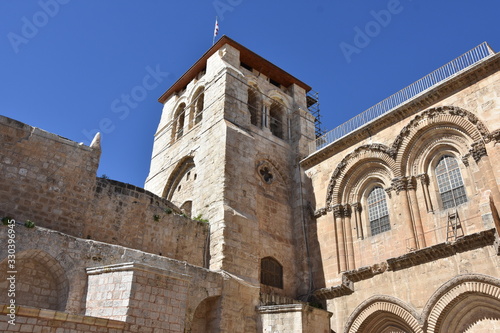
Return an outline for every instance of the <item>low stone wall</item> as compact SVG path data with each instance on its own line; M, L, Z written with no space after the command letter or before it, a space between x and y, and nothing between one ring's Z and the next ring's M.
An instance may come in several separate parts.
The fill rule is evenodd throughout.
M167 200L141 188L120 182L96 177L101 151L98 139L89 147L83 145L5 117L0 116L0 198L0 218L8 216L20 222L31 220L37 225L78 237L96 240L119 245L184 261L200 266L206 264L205 251L208 239L208 224L192 220L180 215L180 210Z

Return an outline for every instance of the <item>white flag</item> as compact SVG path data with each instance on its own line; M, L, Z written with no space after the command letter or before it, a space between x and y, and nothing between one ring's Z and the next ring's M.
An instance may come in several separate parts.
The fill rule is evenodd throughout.
M214 37L218 35L219 27L217 17L216 19L214 31Z

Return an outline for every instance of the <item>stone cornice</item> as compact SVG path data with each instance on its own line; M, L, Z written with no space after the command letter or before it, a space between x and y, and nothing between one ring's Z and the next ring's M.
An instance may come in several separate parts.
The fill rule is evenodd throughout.
M342 283L336 286L315 290L314 295L319 299L326 300L349 295L354 292L354 282L370 279L376 275L382 274L387 271L395 271L409 268L440 259L452 256L458 253L464 252L487 246L495 245L497 252L500 256L500 244L495 229L490 229L484 231L464 236L453 242L447 242L438 244L408 253L398 257L389 259L385 262L371 266L362 267L342 274Z

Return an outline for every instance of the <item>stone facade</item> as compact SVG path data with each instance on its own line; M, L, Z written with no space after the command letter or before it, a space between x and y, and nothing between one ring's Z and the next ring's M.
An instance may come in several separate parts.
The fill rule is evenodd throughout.
M0 228L0 239L15 244L15 263L10 262L12 251L7 245L0 248L1 331L42 332L461 332L500 331L499 233L500 169L494 162L499 159L500 55L493 56L408 101L392 111L319 150L310 153L309 147L315 138L314 118L307 108L313 101L305 95L311 87L234 41L224 36L158 99L164 107L154 141L150 171L144 189L96 176L101 150L98 135L89 147L0 116L0 215L8 225ZM452 200L443 195L442 172L456 180ZM36 222L35 229L22 226L27 219ZM9 294L14 274L15 297ZM14 314L17 325L8 324ZM14 298L16 307L8 307ZM456 228L449 229L449 219Z

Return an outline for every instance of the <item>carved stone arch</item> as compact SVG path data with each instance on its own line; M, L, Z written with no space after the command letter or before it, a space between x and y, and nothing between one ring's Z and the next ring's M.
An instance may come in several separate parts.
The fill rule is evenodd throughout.
M221 296L212 296L204 299L200 302L194 311L192 315L192 320L187 320L186 325L186 332L197 333L209 332L213 332L217 331L220 326L220 317L218 309L221 307Z
M343 180L349 172L354 172L353 166L364 160L369 161L379 161L380 164L385 166L394 175L397 168L394 159L392 158L393 152L388 147L382 144L372 144L368 145L364 145L357 148L342 159L332 173L327 190L326 203L326 207L329 207L334 204L341 204L341 202L336 202L340 199L339 193L340 187ZM333 203L334 199L337 201Z
M418 161L424 160L436 146L445 145L451 147L462 156L466 155L471 146L474 141L463 128L457 126L451 123L434 123L423 127L414 133L407 143L404 151L398 152L397 162L401 167L401 174L408 176L413 172ZM421 163L415 174L423 173L423 167L425 163Z
M460 328L461 332L479 322L486 319L494 320L496 324L500 323L500 280L490 276L478 274L466 274L455 277L441 286L431 297L425 306L421 317L425 319L428 333L455 331ZM450 325L453 325L453 329L449 331Z
M427 173L432 159L438 155L442 155L446 152L454 152L453 154L459 159L467 155L471 142L466 138L456 133L451 132L449 133L440 132L440 135L427 140L423 138L420 144L414 147L408 155L406 161L401 162L402 168L402 174L406 173L407 176Z
M483 123L472 113L459 107L451 106L442 106L425 110L413 118L400 132L393 143L391 148L397 155L395 158L399 165L406 166L405 162L411 148L419 138L425 128L433 127L435 128L444 127L453 128L457 133L461 133L465 137L469 137L474 142L481 140L488 142L491 140L489 131Z
M189 171L195 167L193 156L186 156L180 160L170 175L167 182L163 192L162 197L166 198L167 200L171 201L174 194L179 184L182 179Z
M356 202L360 202L363 194L371 182L372 183L376 183L385 188L390 187L391 181L394 177L393 173L388 166L383 161L375 159L363 159L352 165L342 178L339 179L338 189L335 190L334 195L334 200L331 204Z
M416 311L399 299L389 296L373 296L360 304L349 317L346 323L344 333L375 333L384 332L391 328L395 331L397 329L402 332L423 333L422 323Z
M16 254L16 260L15 264L17 273L15 283L16 305L22 305L31 307L61 311L65 311L68 299L69 291L69 282L65 270L58 261L48 253L38 249L30 249ZM7 279L8 265L7 258L0 263L0 303L7 304L9 303L7 290L9 281Z

